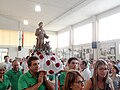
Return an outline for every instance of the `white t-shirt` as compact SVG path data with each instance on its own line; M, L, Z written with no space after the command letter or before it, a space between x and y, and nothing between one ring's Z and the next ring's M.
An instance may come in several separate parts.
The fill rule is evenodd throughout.
M22 66L24 70L23 73L24 73L28 72L29 68L28 69L27 61L24 61L21 66Z
M9 61L8 63L6 62L5 61L6 65L6 71L10 71L8 70L12 69L12 65Z
M90 72L89 68L85 68L87 69L83 69L85 70L81 72L81 74L83 77L85 81L90 79L91 77L91 70Z

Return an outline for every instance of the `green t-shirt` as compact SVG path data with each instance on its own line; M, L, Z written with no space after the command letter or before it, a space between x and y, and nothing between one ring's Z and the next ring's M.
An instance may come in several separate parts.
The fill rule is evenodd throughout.
M64 84L67 72L61 72L61 73L58 79L60 82L60 89Z
M29 71L26 73L21 75L18 81L18 90L22 90L26 88L30 87L36 84L37 82L37 78L32 76ZM45 83L42 83L38 89L39 90L46 90L46 88Z
M4 75L4 80L2 81L0 81L0 90L6 90L10 88L11 86L10 80L9 79L7 75Z
M22 76L22 71L20 70L17 72L11 69L11 71L10 69L7 73L6 71L6 74L8 76L11 83L12 84L11 89L14 90L18 90L18 80L20 76L21 74Z

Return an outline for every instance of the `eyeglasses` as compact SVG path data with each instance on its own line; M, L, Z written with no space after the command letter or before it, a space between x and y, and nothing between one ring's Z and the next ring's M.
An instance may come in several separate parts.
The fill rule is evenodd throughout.
M86 82L84 80L80 81L80 80L76 82L73 83L83 84Z

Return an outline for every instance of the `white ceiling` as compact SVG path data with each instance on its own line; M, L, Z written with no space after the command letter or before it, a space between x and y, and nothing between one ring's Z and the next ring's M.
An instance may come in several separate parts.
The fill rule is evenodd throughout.
M91 17L91 16L99 14L107 10L111 9L120 5L120 0L5 0L0 0L0 15L3 16L14 19L15 20L19 21L22 23L24 19L27 19L29 23L29 26L36 28L38 23L41 21L45 22L44 23L44 29L47 30L54 31L58 31L73 24L77 23L83 20ZM37 2L38 1L40 4L42 9L41 13L40 11L39 13L34 11L34 8Z

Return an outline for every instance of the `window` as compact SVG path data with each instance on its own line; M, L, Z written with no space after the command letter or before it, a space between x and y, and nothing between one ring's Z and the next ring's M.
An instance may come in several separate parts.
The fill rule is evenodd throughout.
M119 39L120 37L119 33L120 35L120 13L118 13L113 15L99 20L99 41L104 41L108 40Z
M62 47L69 46L69 31L59 34L58 35L58 48Z
M82 26L79 27L74 29L74 45L80 44L91 43L92 41L92 23Z
M57 47L57 35L55 34L46 34L50 37L47 39L45 37L45 41L50 41L50 43L49 43L51 48L53 49L51 50L55 50Z

